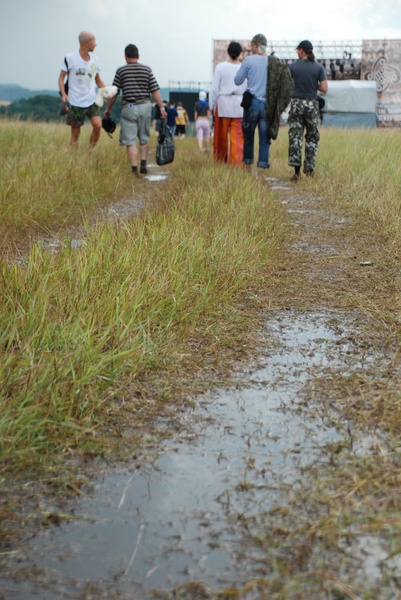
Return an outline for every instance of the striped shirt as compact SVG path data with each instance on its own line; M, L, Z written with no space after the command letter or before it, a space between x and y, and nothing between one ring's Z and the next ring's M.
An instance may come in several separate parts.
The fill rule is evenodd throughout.
M129 63L117 69L113 83L119 90L122 90L122 106L128 103L139 104L149 101L152 93L160 89L150 67L136 62Z
M268 61L266 55L259 55L253 54L244 58L239 70L235 76L234 81L236 85L241 85L247 78L247 88L259 101L266 102L267 71Z

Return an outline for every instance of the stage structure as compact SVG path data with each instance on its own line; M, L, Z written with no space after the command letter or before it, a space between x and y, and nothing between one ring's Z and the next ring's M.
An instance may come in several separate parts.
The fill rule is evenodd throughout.
M330 81L359 80L375 82L377 95L376 113L378 126L385 127L401 126L401 40L354 40L320 41L311 40L314 46L314 53L316 58L325 68L330 87ZM272 54L290 64L297 59L296 47L299 41L273 41L268 41L267 53ZM213 72L218 63L226 60L228 43L232 40L213 40L213 55L212 68ZM250 53L250 40L236 40L244 47L243 57Z
M362 45L362 41L348 40L342 41L324 41L313 42L314 46L314 53L316 60L322 63L326 71L328 79L360 79L361 71ZM296 48L298 41L268 41L267 54L272 54L290 64L298 59ZM218 63L227 59L227 48L230 40L214 40L213 49L213 71ZM243 57L250 53L250 40L238 40L244 49Z

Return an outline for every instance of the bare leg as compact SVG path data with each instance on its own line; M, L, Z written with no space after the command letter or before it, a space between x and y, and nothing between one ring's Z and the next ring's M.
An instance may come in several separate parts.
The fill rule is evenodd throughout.
M137 166L137 148L135 144L133 145L127 146L127 155L130 162L131 166Z
M140 152L141 160L147 160L149 148L149 143L145 143L147 144L140 145Z
M81 128L76 126L71 126L71 133L70 144L73 148L77 148L79 140Z
M91 135L89 145L91 151L95 146L99 139L102 127L102 123L101 118L100 116L95 116L90 119L91 120L92 128L92 133Z

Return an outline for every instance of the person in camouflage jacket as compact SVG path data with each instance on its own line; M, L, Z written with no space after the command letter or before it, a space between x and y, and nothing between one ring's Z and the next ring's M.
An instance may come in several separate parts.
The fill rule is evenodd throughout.
M270 137L274 140L277 139L278 135L281 115L290 103L294 88L294 83L289 68L286 63L271 54L268 58L268 72L266 96L266 117L268 124Z

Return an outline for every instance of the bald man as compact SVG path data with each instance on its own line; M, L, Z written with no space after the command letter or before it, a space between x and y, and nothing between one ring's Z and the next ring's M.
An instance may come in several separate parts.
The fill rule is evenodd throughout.
M58 82L61 97L64 102L69 102L71 106L67 114L66 122L71 128L70 145L77 149L81 130L86 117L90 120L92 127L92 132L89 145L92 150L99 139L102 126L100 109L95 103L97 89L105 86L100 77L100 69L98 59L93 53L96 46L96 40L94 34L88 31L82 31L79 35L79 50L67 54L62 64ZM68 95L65 89L65 77L68 73Z

